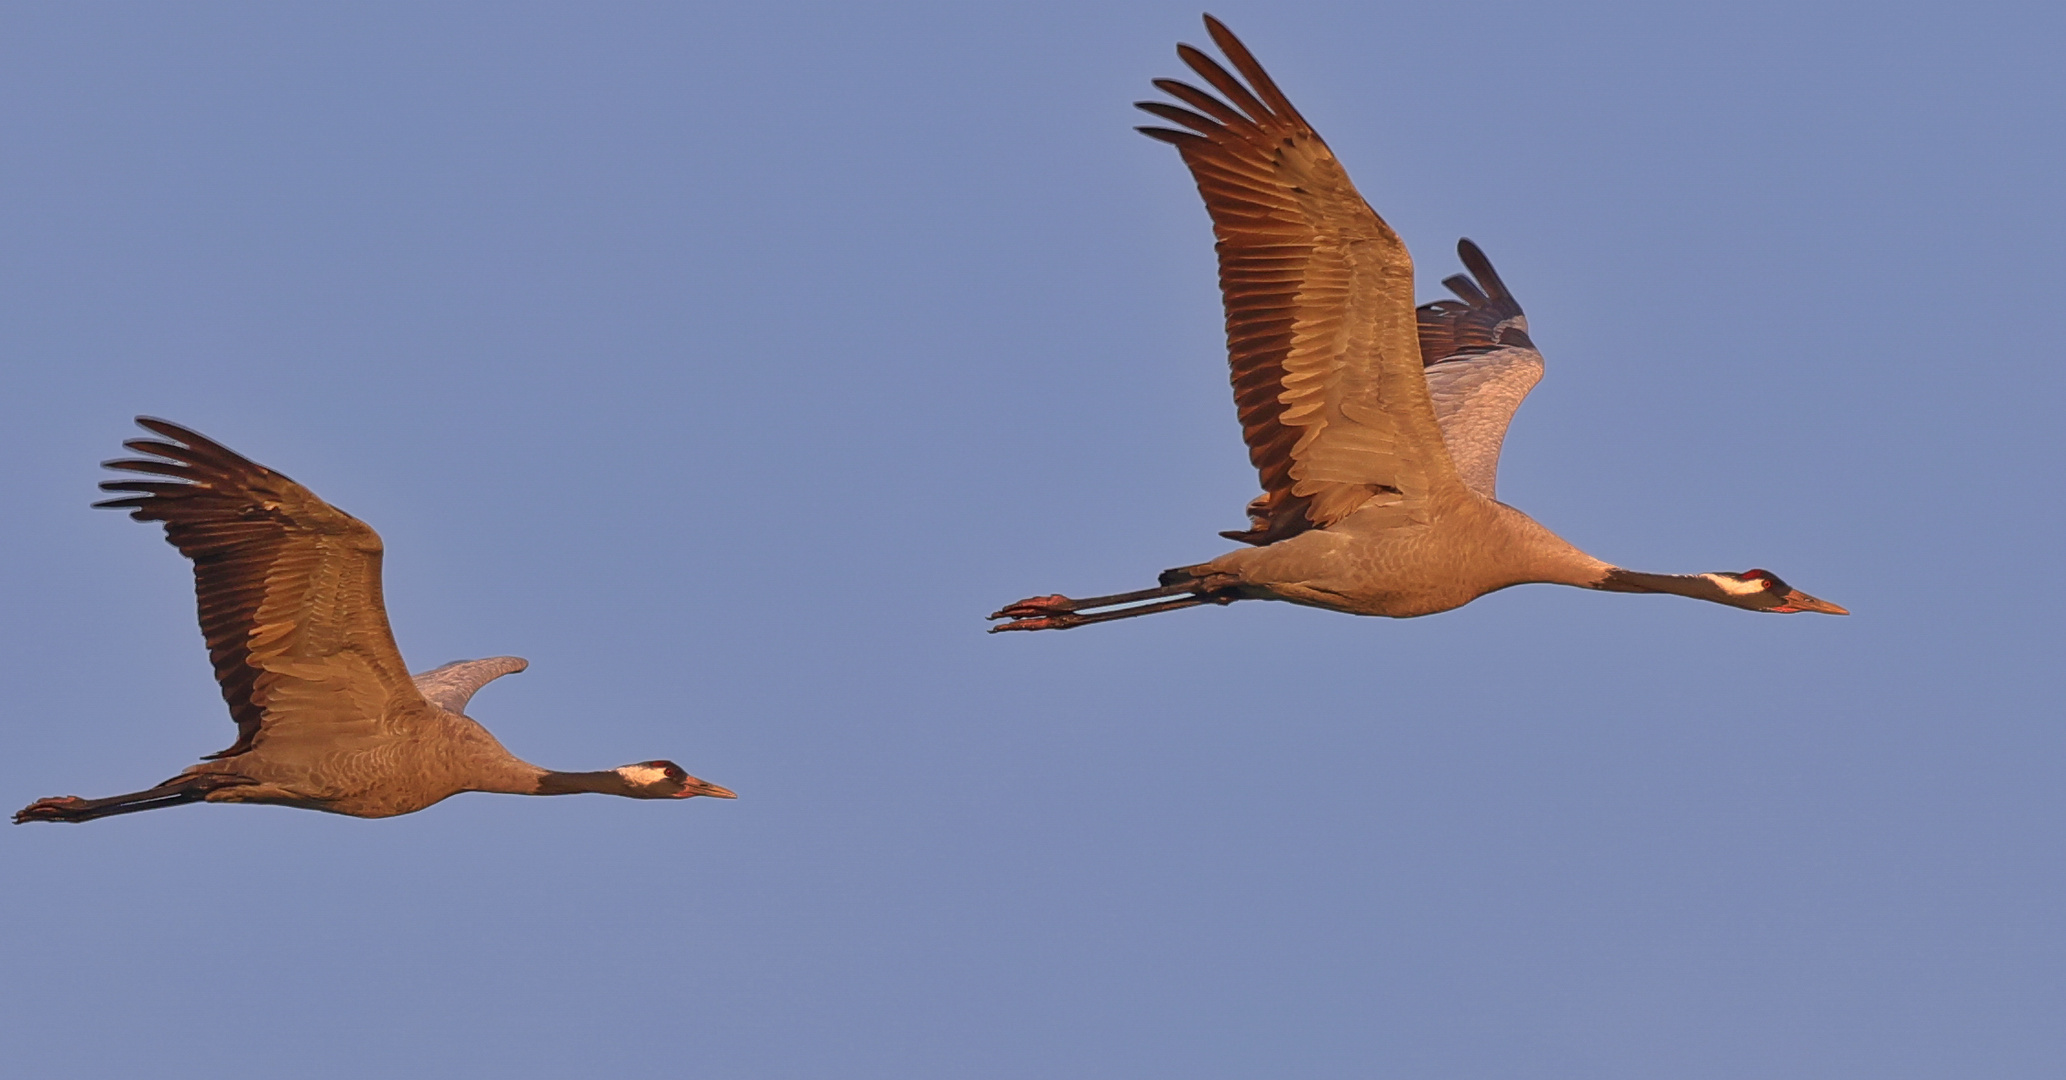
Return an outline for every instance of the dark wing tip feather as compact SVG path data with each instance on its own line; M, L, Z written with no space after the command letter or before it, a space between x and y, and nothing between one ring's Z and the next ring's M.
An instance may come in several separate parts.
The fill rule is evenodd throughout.
M1165 78L1152 79L1153 85L1197 111L1187 112L1162 103L1138 102L1137 106L1162 118L1204 134L1212 142L1222 142L1231 130L1251 139L1260 129L1280 135L1289 130L1303 129L1303 134L1312 135L1307 123L1245 46L1218 21L1208 15L1205 20L1207 29L1233 68L1232 72L1203 50L1188 44L1178 44L1177 53L1182 62L1219 93L1218 97L1177 80ZM1153 135L1163 141L1176 142L1165 135Z
M1512 295L1480 248L1468 238L1461 238L1456 248L1460 259L1491 299L1503 299L1513 303ZM1516 302L1514 306L1517 312L1519 308Z
M1217 98L1184 82L1172 79L1155 79L1153 84L1159 89L1230 129L1253 129L1256 123Z
M171 463L218 472L234 472L251 465L231 452L219 448L189 447L148 439L137 438L123 441L124 447L136 453L152 455ZM155 461L139 461L138 465L155 466L162 463Z
M1478 306L1487 302L1489 298L1471 277L1461 274L1456 274L1443 279L1442 284L1463 300L1473 306Z
M158 435L189 443L197 442L210 443L205 438L192 430L170 421L143 415L139 415L133 418L137 425Z
M1223 23L1206 13L1204 20L1208 33L1224 54L1264 101L1271 113L1303 126L1309 126L1290 101L1242 42Z
M1417 310L1423 363L1430 366L1452 358L1473 355L1508 346L1533 347L1521 325L1523 311L1478 246L1466 238L1458 241L1457 251L1470 273L1449 276L1441 282L1461 300L1442 300L1420 305Z
M130 451L148 457L111 459L102 463L103 467L116 471L168 478L163 481L108 480L100 484L103 491L136 493L128 497L94 503L95 507L131 510L139 520L160 520L160 514L173 512L167 498L185 506L194 497L210 494L225 494L258 484L288 479L181 425L148 416L136 417L137 425L162 438L131 438L122 443Z
M170 445L149 440L128 440L125 445L143 452L182 459L194 456L226 458L234 461L241 460L240 455L194 431L172 422L148 416L138 416L134 420L139 426L179 445ZM167 455L168 449L176 452Z
M1134 129L1151 138L1181 147L1187 143L1207 141L1203 136L1193 133L1152 126L1138 126Z
M1208 134L1220 130L1220 126L1207 118L1185 109L1164 103L1151 101L1135 102L1135 107L1163 119L1203 134Z
M101 467L113 470L190 477L196 474L196 470L191 466L184 463L168 460L124 459L114 459L101 462Z
M1177 48L1179 56L1185 63L1222 93L1235 108L1257 122L1265 122L1278 116L1237 78L1207 54L1192 46L1181 44Z
M101 490L109 492L129 492L145 494L156 494L194 490L197 485L181 482L169 481L111 480L102 482L98 485Z
M210 478L269 477L292 483L291 478L276 472L199 433L172 422L146 416L139 416L134 419L138 425L170 441L141 438L126 439L122 445L135 453L150 455L165 461L126 459L102 463L104 467L179 476L202 482Z
M140 439L126 440L124 445L134 450L193 464L203 465L229 472L254 471L262 473L268 470L225 446L193 430L172 422L148 416L137 416L134 421L142 428L175 442L170 444Z

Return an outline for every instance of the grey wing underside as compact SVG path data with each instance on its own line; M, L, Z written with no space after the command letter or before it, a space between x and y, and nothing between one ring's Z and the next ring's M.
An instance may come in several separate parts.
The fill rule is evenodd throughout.
M1494 498L1498 465L1504 435L1517 408L1543 375L1544 360L1534 348L1509 347L1479 354L1462 356L1439 362L1425 369L1429 390L1447 449L1461 479L1472 489L1487 498Z
M1451 275L1442 282L1458 298L1420 305L1416 314L1425 377L1446 448L1461 480L1470 488L1488 499L1495 498L1497 468L1505 432L1519 404L1542 377L1545 363L1527 333L1526 315L1480 248L1467 238L1458 241L1457 252L1469 274Z
M523 671L528 667L528 662L522 658L506 656L454 662L411 676L418 690L432 704L452 713L463 715L470 699L482 686L498 677Z

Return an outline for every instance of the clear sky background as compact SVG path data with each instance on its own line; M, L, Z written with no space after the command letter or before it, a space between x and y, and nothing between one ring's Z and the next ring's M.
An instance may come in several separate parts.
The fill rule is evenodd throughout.
M472 708L521 757L573 770L666 756L742 795L736 803L467 797L376 823L275 808L189 807L75 826L0 829L0 1044L12 1075L877 1078L1938 1078L2066 1075L2066 740L2058 694L2064 9L2053 3L1236 3L1215 8L1247 40L1412 248L1429 299L1464 234L1481 242L1525 306L1551 369L1509 437L1500 494L1597 556L1647 571L1771 570L1857 614L1775 618L1680 600L1531 586L1405 623L1250 603L1058 634L985 637L983 614L1030 593L1120 591L1221 552L1255 486L1232 419L1208 221L1174 152L1129 131L1178 40L1204 42L1194 3L880 5L12 4L0 10L0 454L5 456L4 807L147 787L233 738L196 632L188 568L152 528L86 506L136 412L174 418L302 481L383 533L391 618L412 666L511 652L533 661Z

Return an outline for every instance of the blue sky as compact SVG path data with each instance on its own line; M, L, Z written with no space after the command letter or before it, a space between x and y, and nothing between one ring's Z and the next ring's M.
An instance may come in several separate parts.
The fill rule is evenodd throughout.
M981 615L1025 594L1116 592L1221 551L1255 486L1232 421L1207 220L1174 153L1129 131L1178 40L1204 41L1196 7L1165 3L997 5L12 5L0 13L0 342L14 391L0 400L10 704L0 782L9 799L135 790L230 742L178 556L150 529L85 505L136 412L174 418L302 481L384 534L391 618L412 666L512 652L533 662L472 707L518 755L573 770L666 756L742 795L736 803L470 797L380 823L270 808L200 807L0 834L0 1045L23 1074L567 1076L630 1070L733 1077L2044 1077L2066 1069L2060 609L2056 317L2065 283L2059 8L2045 4L1272 4L1219 6L1415 252L1428 298L1468 234L1515 289L1551 368L1509 435L1500 494L1598 557L1654 572L1768 568L1856 615L1778 619L1677 600L1530 587L1405 623L1250 603L1058 634L985 637Z

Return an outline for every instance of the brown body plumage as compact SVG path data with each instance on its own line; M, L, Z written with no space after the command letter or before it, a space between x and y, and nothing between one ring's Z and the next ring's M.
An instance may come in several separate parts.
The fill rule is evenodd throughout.
M1498 454L1510 416L1543 371L1520 308L1476 245L1463 240L1458 251L1470 272L1444 281L1460 298L1414 307L1412 261L1400 237L1366 204L1328 147L1237 39L1208 15L1206 26L1239 77L1197 49L1179 45L1179 56L1220 95L1162 78L1154 84L1189 108L1149 101L1139 106L1181 128L1143 127L1142 132L1178 148L1213 219L1226 319L1231 380L1242 430L1264 492L1249 505L1250 528L1223 534L1253 547L1163 574L1160 587L1089 599L1048 596L1019 601L992 615L1001 630L1059 629L1208 603L1271 598L1356 614L1410 617L1447 610L1506 586L1539 581L1614 591L1676 593L1754 610L1844 612L1791 588L1766 571L1660 576L1623 570L1589 556L1493 496Z
M362 817L385 817L414 812L464 790L546 795L589 791L645 798L732 797L731 792L689 776L670 762L654 761L596 773L555 773L517 759L463 709L484 682L527 666L513 656L452 664L411 678L390 631L381 592L382 542L371 527L326 503L300 484L173 423L141 417L137 423L169 441L134 439L124 445L150 457L107 462L109 468L161 478L107 481L102 488L123 495L96 505L129 510L137 520L163 522L168 540L193 562L200 623L219 684L239 734L234 744L155 788L105 799L42 799L16 814L15 821L77 821L194 801L275 803Z

